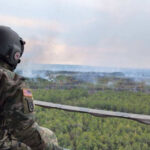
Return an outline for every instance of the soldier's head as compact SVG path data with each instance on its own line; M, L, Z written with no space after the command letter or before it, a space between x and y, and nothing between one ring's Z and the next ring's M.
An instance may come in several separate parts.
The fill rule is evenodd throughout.
M13 69L15 69L18 63L20 63L20 57L22 56L24 49L24 45L25 43L19 35L14 31L10 28L6 26L0 26L0 60L1 60L6 63Z

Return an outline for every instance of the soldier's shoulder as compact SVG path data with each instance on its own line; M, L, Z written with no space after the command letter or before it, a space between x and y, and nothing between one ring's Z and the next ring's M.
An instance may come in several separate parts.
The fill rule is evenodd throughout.
M4 68L0 68L0 73L1 75L4 74L9 78L12 79L15 77L16 73Z

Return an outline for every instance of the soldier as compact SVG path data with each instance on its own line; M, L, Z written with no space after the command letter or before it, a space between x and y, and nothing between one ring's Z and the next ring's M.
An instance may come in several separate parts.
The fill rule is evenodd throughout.
M20 76L13 72L17 65L20 61L20 57L22 56L24 50L24 46L25 42L19 36L19 35L10 28L5 26L0 26L0 150L63 150L58 145L56 137L54 133L48 129L41 127L35 122L34 113L34 107L32 94L30 90L25 87L24 83L24 78Z

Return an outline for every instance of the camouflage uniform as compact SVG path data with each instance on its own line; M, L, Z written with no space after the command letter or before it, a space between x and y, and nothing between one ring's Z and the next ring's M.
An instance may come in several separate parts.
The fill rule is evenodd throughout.
M58 145L56 137L54 133L48 129L41 127L35 122L34 113L34 106L33 101L32 94L29 90L25 88L24 82L24 78L23 78L19 76L15 73L10 70L10 66L0 61L0 150L63 150Z

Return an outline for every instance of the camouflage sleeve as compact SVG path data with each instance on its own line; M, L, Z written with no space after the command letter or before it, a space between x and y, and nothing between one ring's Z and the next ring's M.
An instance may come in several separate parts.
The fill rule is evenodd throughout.
M3 74L2 76L1 74L1 79L3 78L3 82L2 80L0 80L3 86L2 92L0 88L0 93L4 93L0 96L4 98L3 103L3 110L2 112L5 119L5 123L7 128L12 135L19 141L26 144L27 145L33 150L63 150L58 145L56 137L53 132L49 130L39 126L35 121L33 100L31 91L29 89L23 88L25 87L24 83L23 78L21 78L16 75L13 80L8 77L7 74Z

